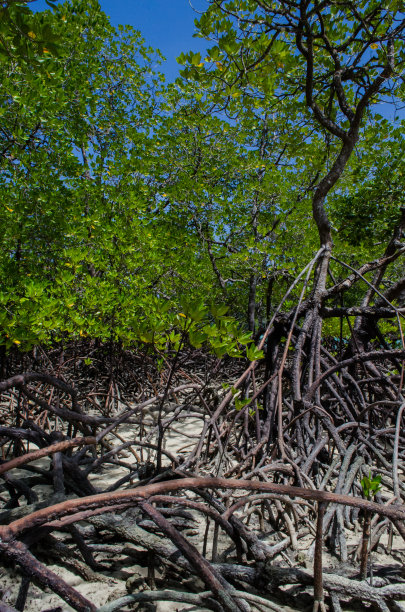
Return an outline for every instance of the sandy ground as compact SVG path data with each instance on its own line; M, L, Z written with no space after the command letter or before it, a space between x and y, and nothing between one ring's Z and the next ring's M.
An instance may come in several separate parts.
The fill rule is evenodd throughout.
M128 563L101 577L102 581L86 580L64 567L51 563L48 567L96 605L100 606L128 594L126 583L128 579L146 578L146 569L132 563L128 557ZM184 416L178 419L165 441L165 449L176 456L188 452L197 440L202 427L202 419ZM42 591L31 583L25 608L26 612L43 612L57 608L65 612L74 610L53 593ZM12 569L0 567L0 609L2 601L11 605L15 605L20 582L20 575ZM394 554L390 557L381 553L373 553L373 565L376 573L379 567L398 569L405 556L404 542L399 538L394 538ZM110 465L92 477L93 485L103 490L128 472L120 466ZM206 610L188 605L165 602L156 604L156 612L174 612L182 610ZM311 563L306 556L314 538L309 537L299 541L301 566L311 570ZM324 566L341 573L344 569L335 558L325 553L324 558ZM126 440L136 437L127 425L120 428L119 435ZM194 538L195 543L202 539L206 523L199 518L198 533ZM122 459L128 464L136 466L135 456L125 450ZM52 492L46 486L34 488L42 499ZM349 552L359 543L360 533L348 541ZM221 535L219 545L220 549L225 550L229 543L225 536ZM98 553L95 558L100 562L108 560L108 553ZM277 605L279 612L295 612L291 607ZM47 467L49 460L45 458L35 463L40 467ZM22 469L14 472L15 477L28 475ZM144 450L143 459L148 460L148 453ZM111 438L113 444L120 444L119 440ZM132 609L149 610L153 608L141 607ZM402 609L405 611L405 602Z
M64 567L53 564L48 564L49 568L97 606L101 606L120 597L127 595L126 581L132 577L138 578L146 577L146 569L135 564L129 565L107 577L102 581L87 581ZM202 419L181 417L165 438L164 448L174 455L184 454L190 450L197 440L202 427ZM25 608L26 612L43 612L47 610L60 607L63 612L69 612L74 609L50 591L46 593L31 583ZM0 566L0 600L11 605L15 604L21 578L19 572ZM92 484L97 488L105 489L128 472L120 466L110 465L91 477ZM173 612L177 610L192 609L189 605L184 605L168 602L163 602L156 605L157 612ZM51 487L39 486L34 488L41 500L51 494ZM119 428L119 434L123 439L128 440L134 437L134 433L126 426ZM124 451L121 458L128 464L136 465L135 457L128 451ZM31 463L39 468L47 469L50 461L46 458ZM28 476L24 470L16 470L12 473L16 478ZM108 555L100 554L96 556L98 562L102 562ZM148 460L149 454L146 450L143 454L143 460ZM147 424L153 424L152 416L146 419ZM112 436L111 441L115 444L119 445L119 441Z

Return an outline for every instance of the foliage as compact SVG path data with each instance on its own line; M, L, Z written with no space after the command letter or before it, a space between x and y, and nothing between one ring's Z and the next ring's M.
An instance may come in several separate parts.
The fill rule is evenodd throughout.
M46 17L39 13L35 14L30 9L26 1L7 0L0 5L0 63L18 62L20 66L25 66L27 76L34 67L36 72L42 72L42 64L53 56L57 56L59 51L59 38ZM55 7L54 3L46 0L48 6Z
M114 30L96 1L71 0L34 15L24 2L3 3L0 120L1 205L0 312L1 339L8 350L15 344L26 350L37 344L84 336L129 344L144 342L161 349L183 342L185 332L193 347L209 344L219 357L226 353L256 359L253 347L243 352L252 331L258 339L290 281L312 256L319 238L313 219L312 201L318 185L340 150L339 137L330 133L302 95L305 84L305 56L299 48L296 29L287 27L276 6L263 12L255 2L213 2L198 22L199 34L217 40L204 59L200 54L182 54L183 78L167 86L158 70L161 55L146 46L140 34L126 25ZM379 243L389 236L402 204L403 142L400 130L370 112L368 123L361 126L356 158L352 158L340 183L326 203L337 252L352 263L379 255ZM362 4L360 17L342 18L345 8L328 4L323 16L333 49L364 53L358 66L349 68L342 86L351 105L356 105L372 74L387 55L385 33L396 27L397 12L369 13L369 3ZM314 20L314 98L327 119L345 128L345 114L339 106L339 92L330 80L331 51L325 47ZM350 39L352 21L361 17L369 24L367 36ZM401 85L393 80L372 95L370 102L383 99L389 89L401 96ZM404 60L399 38L394 45L398 65ZM300 293L295 289L284 306L291 308ZM347 298L357 300L356 288ZM228 309L218 316L218 307Z
M270 141L290 200L282 200L277 176L269 173L272 191L276 193L275 208L275 223L280 222L274 241L281 260L275 260L275 278L285 277L304 254L307 262L316 247L316 224L322 246L334 247L356 267L356 263L379 255L378 245L390 235L398 221L402 196L402 171L398 168L398 178L376 207L380 188L398 159L395 149L401 149L399 128L391 129L389 122L375 113L376 104L386 102L389 96L398 102L404 97L403 81L400 77L405 59L403 40L403 16L397 2L382 6L367 2L338 5L332 2L297 5L280 1L268 3L214 0L197 22L198 34L214 42L204 58L192 52L179 56L183 78L198 85L201 108L213 108L239 125L244 123L251 133L263 126L275 139ZM249 281L249 305L253 298L256 318L268 319L269 305L262 309L263 291L260 286L260 273L256 267ZM396 142L390 164L386 164L391 142ZM264 275L271 277L267 294L274 292L274 275ZM319 282L318 293L325 291L326 275ZM285 255L287 250L291 253L291 265ZM285 167L293 168L290 175Z
M199 503L200 488L228 490L245 481L246 490L257 491L244 510L239 501L227 509L228 520L236 509L246 518L231 535L242 576L242 555L260 569L275 547L245 527L264 493L277 501L272 512L260 517L260 533L288 531L291 546L314 517L307 503L292 522L284 509L286 493L318 502L314 573L314 610L325 609L322 580L322 548L325 543L347 563L346 524L336 503L325 513L330 488L341 505L365 510L360 575L366 577L371 518L368 501L349 498L362 463L388 474L383 486L401 501L398 473L403 471L401 420L405 346L401 322L404 317L405 279L401 257L404 253L403 140L400 123L378 116L376 104L404 99L405 19L399 1L293 2L285 0L211 0L197 23L197 33L213 42L205 58L192 52L181 54L182 77L168 86L159 72L160 53L147 47L139 32L123 25L114 30L96 0L68 0L34 16L24 2L1 1L0 116L0 355L4 452L1 474L39 457L55 457L37 479L7 478L4 502L11 509L24 496L29 507L37 497L31 486L50 481L59 500L65 491L79 497L76 516L70 500L1 527L0 554L20 565L24 576L15 607L23 609L30 575L80 610L96 607L27 551L41 514L46 534L59 516L65 526L83 517L84 497L90 522L113 503L121 511L138 502L126 484L154 480L152 502L176 472L194 476L173 483L174 507L183 501L179 489L195 491L184 503L216 519L222 502L212 494ZM215 609L248 609L248 604L208 560L195 549L177 531L177 516L142 498L137 518L148 515L183 555L176 560L201 579L214 596L197 600ZM126 471L100 495L96 493L94 476L111 461ZM367 594L358 581L348 582L339 596L376 602L376 589ZM186 443L173 452L172 440L191 416L201 424L200 436L186 431ZM360 480L365 499L371 500L380 489L383 476L370 474ZM379 505L379 514L399 524L404 514L399 505ZM268 585L291 584L290 568L267 577ZM125 449L134 455L130 463L117 460ZM217 559L217 528L209 552ZM381 537L385 521L378 523L372 541ZM39 447L24 456L23 442ZM124 440L116 429L125 427L132 434ZM308 584L296 589L297 601ZM216 477L199 481L199 473Z
M377 475L372 477L371 471L368 476L364 476L361 480L361 484L363 492L365 498L369 500L377 494L381 489L381 479L382 479L381 475Z
M339 239L346 242L353 247L364 245L370 246L372 241L380 243L387 242L392 235L392 231L400 216L400 210L405 204L404 187L405 165L405 155L404 126L403 122L397 127L391 126L388 121L380 116L376 118L375 124L369 127L366 134L367 142L356 158L346 189L336 196L332 205L334 209L333 216Z
M219 356L227 352L238 358L247 339L238 340L238 325L218 309L205 307L211 276L205 272L205 263L184 220L175 207L167 205L168 164L160 167L161 149L156 138L163 106L162 76L154 70L161 57L145 46L140 35L129 27L121 27L115 32L96 3L74 1L59 5L40 17L61 39L58 57L51 58L52 70L28 80L23 77L24 65L4 66L2 174L1 186L3 205L0 215L5 231L0 238L2 247L1 328L6 349L15 344L27 350L35 344L58 341L67 336L86 336L129 344L140 341L153 344L158 349L178 346L185 328L195 347L207 342ZM185 307L181 298L186 288L189 300L196 305ZM180 310L187 312L183 321Z

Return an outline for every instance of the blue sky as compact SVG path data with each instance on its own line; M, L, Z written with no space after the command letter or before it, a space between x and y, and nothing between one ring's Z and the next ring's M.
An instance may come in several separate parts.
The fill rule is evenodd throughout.
M201 38L192 38L196 29L193 21L198 17L198 12L204 11L209 4L208 0L99 0L102 8L109 17L113 25L124 24L130 24L141 32L147 44L160 50L166 58L166 62L159 69L164 72L168 81L173 81L177 76L181 68L176 60L180 53L191 51L204 53L206 49L213 45ZM380 104L373 109L391 120L396 115L402 119L405 115L405 110L395 112L394 107L387 104ZM30 6L33 10L43 10L49 8L44 0L34 0ZM51 0L56 4L59 0Z
M176 61L176 57L182 53L190 50L204 52L208 45L206 41L192 36L195 31L194 20L198 15L190 5L189 0L100 0L101 7L110 18L113 25L124 24L130 24L141 32L148 45L159 49L167 59L166 63L161 68L170 82L178 76L179 66ZM208 6L208 2L204 0L190 0L195 9L201 11ZM37 0L30 5L33 10L43 10L49 8L43 0ZM53 0L56 4L58 0Z

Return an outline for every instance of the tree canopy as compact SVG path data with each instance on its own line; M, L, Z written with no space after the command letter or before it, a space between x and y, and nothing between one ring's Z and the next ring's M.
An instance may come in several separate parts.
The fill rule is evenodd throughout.
M112 27L96 1L71 0L34 15L25 2L3 4L1 123L1 224L1 332L3 345L29 348L38 343L83 336L118 340L126 344L147 341L165 343L170 335L177 339L185 309L200 313L197 345L211 337L219 354L228 344L221 333L215 341L215 311L228 312L221 324L230 326L229 349L238 355L236 336L244 330L261 334L287 284L316 251L318 239L326 249L324 273L318 276L317 293L325 291L331 248L349 264L378 256L399 220L403 197L403 138L399 120L392 122L380 113L384 105L403 101L404 23L399 2L314 3L239 1L212 1L197 23L198 35L213 41L205 58L192 52L181 54L182 77L168 85L159 71L160 53L147 47L140 34L128 26ZM398 280L393 266L392 282Z
M132 26L113 27L96 0L65 0L35 14L23 0L0 0L0 279L0 477L0 558L23 573L14 609L1 596L0 609L24 610L31 579L81 612L107 612L165 599L228 612L275 608L274 600L307 609L311 597L314 612L357 608L359 602L383 611L399 609L398 597L405 597L402 567L393 565L394 530L405 540L404 473L405 287L404 110L405 16L401 0L210 0L195 22L197 35L207 40L207 53L183 52L179 57L179 78L168 84L161 73L163 57ZM47 566L51 553L88 580L119 576L121 583L99 604ZM371 551L389 532L377 581L366 583ZM147 567L149 590L141 590L142 578L123 579L129 558ZM313 576L301 566L298 541L313 537ZM362 526L362 539L352 556L360 559L360 573L350 569L347 536ZM322 545L334 555L331 572L323 580ZM28 476L8 476L16 468L28 470ZM196 515L206 522L205 536L197 523ZM134 593L115 600L120 588ZM177 590L165 589L174 576Z

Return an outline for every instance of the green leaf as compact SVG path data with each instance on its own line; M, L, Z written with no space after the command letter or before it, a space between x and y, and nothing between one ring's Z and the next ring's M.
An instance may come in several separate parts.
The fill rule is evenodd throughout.
M235 408L238 412L239 411L245 406L249 403L250 400L248 399L243 399L235 398Z
M252 345L252 346L247 347L246 352L247 359L250 361L254 361L259 360L264 358L264 353L263 351L258 349L256 346Z
M371 499L377 492L381 490L381 479L382 479L381 475L374 476L373 478L371 472L369 472L369 476L364 476L361 480L361 484L364 496L368 499Z
M197 66L201 64L201 55L198 51L198 53L192 54L190 60L190 61L193 66Z

